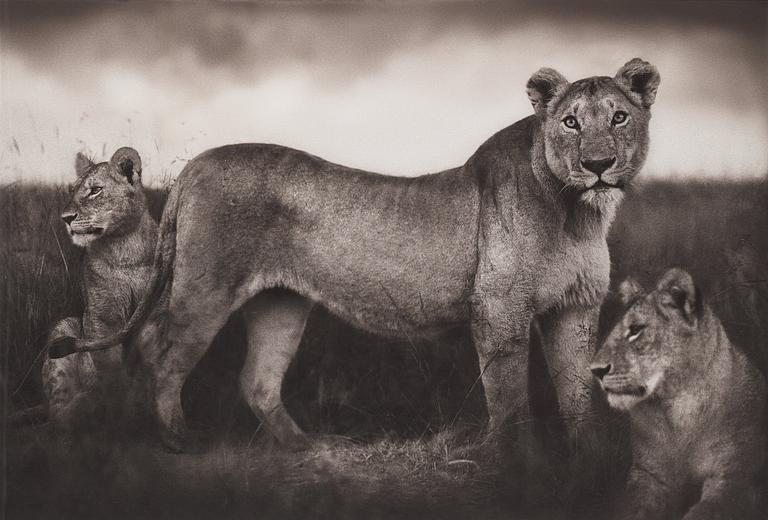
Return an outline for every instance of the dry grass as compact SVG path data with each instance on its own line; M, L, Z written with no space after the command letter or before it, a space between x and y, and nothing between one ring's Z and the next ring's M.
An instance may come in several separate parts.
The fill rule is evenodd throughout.
M319 440L309 451L290 453L261 443L251 446L228 442L218 443L203 454L172 455L161 452L151 442L107 442L100 436L79 439L74 444L60 445L43 426L24 431L25 439L11 439L11 444L25 449L11 453L11 470L22 468L10 481L8 512L11 517L102 518L291 518L342 519L373 518L511 518L500 501L487 498L500 477L497 473L463 456L466 452L449 433L423 440L382 439L366 444L337 439ZM558 511L547 507L547 518Z

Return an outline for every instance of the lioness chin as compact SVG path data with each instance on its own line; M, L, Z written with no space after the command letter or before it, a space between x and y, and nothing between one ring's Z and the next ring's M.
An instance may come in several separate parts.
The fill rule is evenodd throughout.
M596 355L591 368L606 394L608 402L613 408L629 412L633 459L625 494L617 505L616 518L659 520L683 517L687 520L749 518L755 513L755 481L765 458L764 418L766 386L762 376L743 354L731 345L719 320L704 302L690 275L679 269L672 269L661 278L654 290L647 294L631 278L622 284L620 294L627 309ZM687 498L691 496L699 497L691 505Z
M461 167L413 178L385 176L341 166L297 150L269 144L239 144L207 150L187 164L173 188L163 216L151 288L124 332L98 341L56 341L51 348L52 355L107 347L124 339L147 318L157 297L165 293L169 302L163 327L154 322L138 336L142 355L155 374L156 408L166 444L179 449L185 426L179 397L182 384L231 313L241 308L247 322L249 350L240 380L244 397L279 441L300 445L306 437L284 408L280 395L282 379L297 349L311 306L319 303L341 318L367 331L396 336L427 334L461 323L471 325L489 411L489 431L495 434L511 412L527 424L529 329L533 319L541 319L547 361L557 390L561 412L570 417L585 417L590 407L590 385L584 381L596 329L598 307L608 287L610 266L606 235L624 191L647 157L650 111L661 78L653 65L634 58L613 77L592 77L571 83L553 69L541 69L528 80L527 93L536 113L491 136ZM569 420L574 438L579 424ZM264 291L279 286L291 292ZM164 349L152 344L160 336Z

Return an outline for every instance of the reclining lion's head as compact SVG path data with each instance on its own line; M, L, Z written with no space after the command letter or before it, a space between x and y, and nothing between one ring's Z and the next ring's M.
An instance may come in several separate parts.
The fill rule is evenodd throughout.
M623 65L614 77L592 77L569 83L559 72L545 67L532 75L527 84L528 96L542 124L546 164L567 190L578 194L579 200L598 209L613 201L618 201L624 188L642 166L645 160L649 144L648 127L651 106L654 102L660 79L659 73L653 65L636 58Z
M136 229L145 210L145 196L141 181L141 159L135 149L124 147L117 150L109 161L96 164L81 153L77 154L75 164L77 179L70 188L71 200L61 216L66 225L74 244L85 247L101 237L125 235Z
M693 369L705 366L705 358L713 349L706 347L716 340L709 329L701 296L691 276L682 269L671 269L659 280L655 289L646 294L635 280L630 278L621 284L619 291L622 302L627 308L620 320L614 327L593 359L591 370L605 392L609 405L626 411L645 399L673 397L690 377L697 377Z

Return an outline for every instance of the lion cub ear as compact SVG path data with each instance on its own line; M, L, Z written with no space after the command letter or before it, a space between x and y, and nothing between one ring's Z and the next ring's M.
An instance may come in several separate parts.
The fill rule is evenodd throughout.
M703 306L701 295L699 290L690 274L683 270L678 268L672 268L665 273L659 281L656 288L660 295L659 301L663 306L673 308L680 312L688 323L692 325L695 324L696 319L701 317Z
M542 116L548 104L557 92L562 88L569 84L565 77L555 70L550 68L541 68L531 76L526 85L526 92L536 114Z
M644 292L643 288L635 278L630 276L623 281L619 286L618 291L618 295L623 306L627 307Z
M140 156L135 149L128 147L121 147L113 155L110 161L127 180L131 184L137 182L141 183L141 176L142 168Z
M77 152L75 160L75 171L77 176L80 177L84 175L87 171L95 165L88 157L81 152Z
M629 95L641 103L643 107L648 108L654 103L658 87L660 83L660 76L658 71L655 66L638 58L634 58L621 67L615 76L614 80L627 91Z

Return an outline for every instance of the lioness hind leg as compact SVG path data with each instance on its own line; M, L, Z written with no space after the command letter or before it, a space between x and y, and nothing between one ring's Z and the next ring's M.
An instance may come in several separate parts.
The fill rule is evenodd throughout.
M246 323L248 339L248 352L240 379L241 390L252 411L263 420L268 429L280 443L296 449L307 444L305 435L290 416L283 405L280 393L284 376L298 348L312 303L311 301L297 294L282 290L268 290L251 299L242 309Z
M180 452L188 448L189 437L181 403L181 390L188 376L209 348L216 334L228 319L230 310L229 297L225 292L208 292L207 300L212 303L204 307L197 306L195 300L181 283L174 288L168 311L168 327L166 335L157 331L152 323L143 331L141 340L156 344L157 350L152 363L154 384L155 413L159 423L161 442L169 451ZM152 350L142 345L143 350Z

